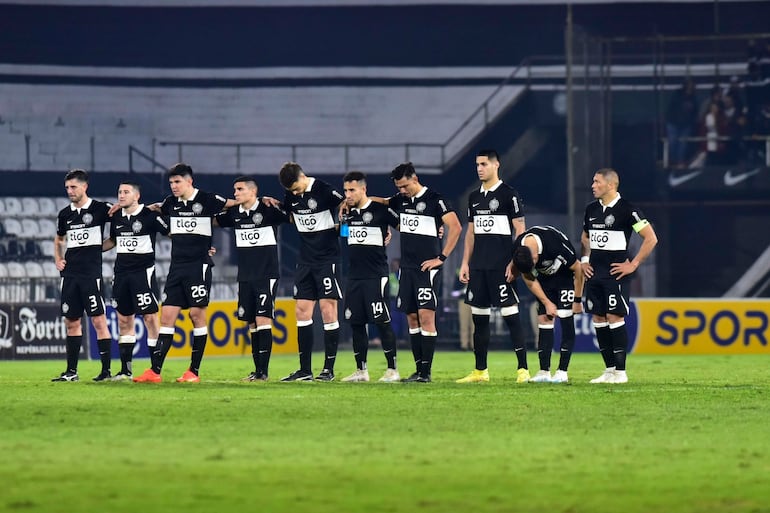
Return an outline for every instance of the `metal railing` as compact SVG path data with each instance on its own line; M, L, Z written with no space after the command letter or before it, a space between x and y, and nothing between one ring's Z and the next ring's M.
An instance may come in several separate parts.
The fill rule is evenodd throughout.
M741 137L719 136L714 137L704 136L682 137L676 140L691 143L712 141L727 142L741 140L745 142L755 142L764 141L765 151L765 166L770 167L770 136L754 135ZM661 138L663 156L662 161L663 168L668 168L670 163L670 158L669 154L670 146L670 142L668 138Z
M300 151L310 149L335 149L342 152L345 169L350 169L352 151L366 149L399 149L404 161L411 161L414 150L421 149L434 150L438 156L438 162L415 162L415 167L419 170L437 173L442 172L452 165L462 154L482 136L491 125L513 105L518 98L518 94L506 100L503 95L506 87L521 79L526 87L530 84L532 61L536 59L550 59L547 57L531 57L523 60L507 77L503 79L478 107L451 133L444 143L314 143L280 142L275 143L243 142L187 141L159 140L157 145L175 147L177 160L184 161L185 149L194 147L233 148L237 168L239 169L242 161L242 149L247 148L258 148L283 149L291 161L296 161ZM470 126L481 125L464 140L460 138ZM502 103L494 108L497 101ZM449 151L452 146L456 147Z

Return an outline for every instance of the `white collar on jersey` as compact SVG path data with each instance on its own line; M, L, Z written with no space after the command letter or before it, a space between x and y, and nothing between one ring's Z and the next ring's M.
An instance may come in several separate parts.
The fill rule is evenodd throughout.
M533 237L537 245L538 249L537 254L541 255L543 251L543 246L541 238L536 234L532 233L530 233L521 238L521 245L524 246L524 240L528 237Z
M615 205L619 200L621 196L619 192L618 192L615 198L607 204L605 205L599 198L599 202L602 207L606 209L607 208L614 207Z
M131 214L127 214L126 209L121 209L122 212L121 212L124 217L138 216L141 211L143 210L144 206L144 204L138 204L138 208Z
M311 191L314 184L316 180L314 177L308 177L308 183L306 188L303 194L308 192Z
M71 210L74 211L78 211L90 208L91 205L93 200L92 198L89 198L87 202L82 206L80 207L76 207L72 202L70 205Z
M361 211L366 209L367 208L371 205L372 201L373 200L369 199L368 200L364 205L359 208L354 208L351 210L355 210L360 213Z
M179 201L185 204L186 206L189 201L194 201L197 196L199 189L195 188L193 189L193 193L189 199L185 200L182 200L180 197Z
M424 195L427 191L428 190L427 186L423 186L421 190L413 197L414 199L419 198Z
M252 209L256 210L258 203L260 200L258 197L255 202L250 209L244 209L242 204L238 206L239 213L249 213Z
M492 192L496 190L501 186L503 182L502 180L498 180L498 182L494 185L488 189L484 189L483 183L480 187L479 192L483 194L485 194L488 192Z

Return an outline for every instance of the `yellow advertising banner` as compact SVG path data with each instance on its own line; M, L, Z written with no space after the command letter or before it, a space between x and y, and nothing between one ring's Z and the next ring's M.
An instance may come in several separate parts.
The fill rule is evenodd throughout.
M229 356L251 354L251 347L247 323L237 319L237 301L212 301L208 307L208 340L205 352L206 356L219 355L225 355ZM298 349L296 329L295 299L276 299L274 320L272 329L273 337L273 353L297 353ZM171 348L168 357L177 357L190 356L193 326L185 310L180 315L175 327L175 333Z
M639 299L634 301L638 312L638 327L633 352L639 354L770 354L768 343L770 339L770 300L720 299Z

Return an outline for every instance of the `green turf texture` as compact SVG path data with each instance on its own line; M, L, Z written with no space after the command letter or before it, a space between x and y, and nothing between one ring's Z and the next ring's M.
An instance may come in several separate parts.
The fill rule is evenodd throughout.
M473 369L471 353L437 353L432 384L332 383L279 383L279 378L296 369L296 356L273 356L269 383L242 383L239 379L252 370L250 358L208 358L203 361L201 384L176 384L172 380L184 371L186 360L168 361L162 385L89 382L98 372L98 362L80 362L80 383L50 383L65 362L0 362L0 511L43 512L359 512L614 512L770 512L770 436L768 356L630 356L628 385L592 385L587 382L604 370L599 355L575 354L570 371L571 384L515 384L515 356L503 352L490 354L490 384L459 385L453 382ZM385 369L380 351L370 351L370 373L374 382ZM353 371L352 355L340 352L337 379ZM400 353L402 376L414 370L407 350ZM537 356L530 354L530 370L537 370ZM148 362L135 362L139 374Z

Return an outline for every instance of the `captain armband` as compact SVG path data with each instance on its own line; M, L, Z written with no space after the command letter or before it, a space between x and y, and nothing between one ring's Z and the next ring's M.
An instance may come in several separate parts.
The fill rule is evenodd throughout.
M646 227L650 225L649 221L645 219L642 219L636 223L632 226L633 230L638 233L639 232Z

